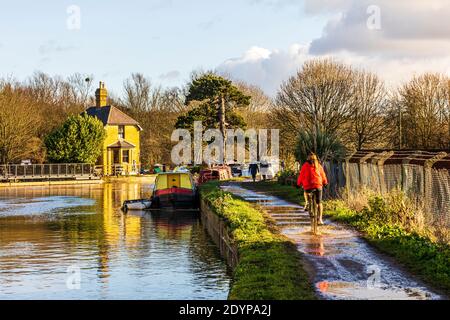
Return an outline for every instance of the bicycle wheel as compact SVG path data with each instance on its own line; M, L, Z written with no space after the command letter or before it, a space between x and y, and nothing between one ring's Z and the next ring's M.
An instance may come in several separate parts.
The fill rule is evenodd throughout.
M311 219L312 225L312 231L313 235L317 235L318 231L318 208L316 198L316 192L312 193L312 215Z

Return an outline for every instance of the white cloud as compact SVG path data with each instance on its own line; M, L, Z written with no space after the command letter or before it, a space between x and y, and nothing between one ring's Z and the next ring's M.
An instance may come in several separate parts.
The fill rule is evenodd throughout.
M365 54L396 55L409 56L446 55L450 47L450 24L446 23L450 16L450 2L446 0L430 0L426 1L420 0L340 0L334 7L340 14L340 18L329 21L321 37L314 40L311 45L311 52L315 54L329 53L344 50ZM380 30L375 30L367 27L368 20L373 16L371 12L368 12L368 8L375 5L380 9ZM305 7L313 6L316 13L320 12L320 8L328 4L329 0L306 0Z
M297 71L306 60L313 58L331 57L359 68L375 72L391 86L395 86L410 79L412 76L426 72L439 72L450 75L450 26L450 1L443 0L305 0L303 8L308 15L326 15L330 17L321 37L314 39L308 44L293 44L286 50L253 47L243 53L241 57L230 59L221 64L217 69L235 78L260 86L264 91L273 96L281 84ZM380 8L380 30L371 29L366 25L370 15L367 9L374 4ZM285 5L291 0L253 0L257 3Z
M415 75L427 72L437 72L444 73L450 76L450 56L432 58L422 57L407 57L403 58L393 57L369 56L343 51L333 54L314 55L309 52L309 47L298 44L294 44L287 51L275 50L271 51L265 48L253 47L246 52L241 57L228 60L221 64L217 69L218 71L231 76L233 79L242 80L260 87L269 95L275 96L281 84L300 69L305 61L315 58L327 58L331 57L341 62L354 66L355 68L362 69L376 73L385 80L388 86L394 87L406 81Z
M308 51L308 47L294 44L287 51L273 50L257 47L252 47L239 58L230 59L221 64L216 70L228 74L235 79L242 80L260 86L266 92L271 95L275 94L281 83L295 73L302 64L309 58Z

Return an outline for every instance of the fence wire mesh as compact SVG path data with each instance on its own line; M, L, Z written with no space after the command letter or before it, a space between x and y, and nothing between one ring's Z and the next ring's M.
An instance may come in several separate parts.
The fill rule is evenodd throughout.
M329 177L330 183L328 195L332 197L339 196L343 190L353 193L365 188L380 194L385 194L397 190L401 190L418 206L423 207L433 220L450 227L450 153L441 152L408 151L386 152L365 152L361 151L351 156L341 163L329 162L325 163L325 169Z

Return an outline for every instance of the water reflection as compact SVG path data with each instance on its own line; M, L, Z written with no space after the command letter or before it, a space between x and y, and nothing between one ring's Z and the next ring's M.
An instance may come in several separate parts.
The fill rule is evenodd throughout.
M177 215L160 213L155 215L141 213L137 214L123 215L119 208L124 200L149 197L152 185L145 183L115 183L99 185L34 187L0 189L0 298L5 299L54 299L226 299L228 291L230 278L216 248L204 231L198 218L189 213ZM81 269L81 290L68 290L66 283L68 275L67 270L72 265Z

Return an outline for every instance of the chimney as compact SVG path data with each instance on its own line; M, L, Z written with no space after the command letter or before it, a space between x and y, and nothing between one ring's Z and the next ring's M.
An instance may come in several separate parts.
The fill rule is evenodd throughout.
M100 82L99 84L99 88L97 89L95 94L96 98L96 107L103 107L107 105L107 100L108 94L104 82Z

